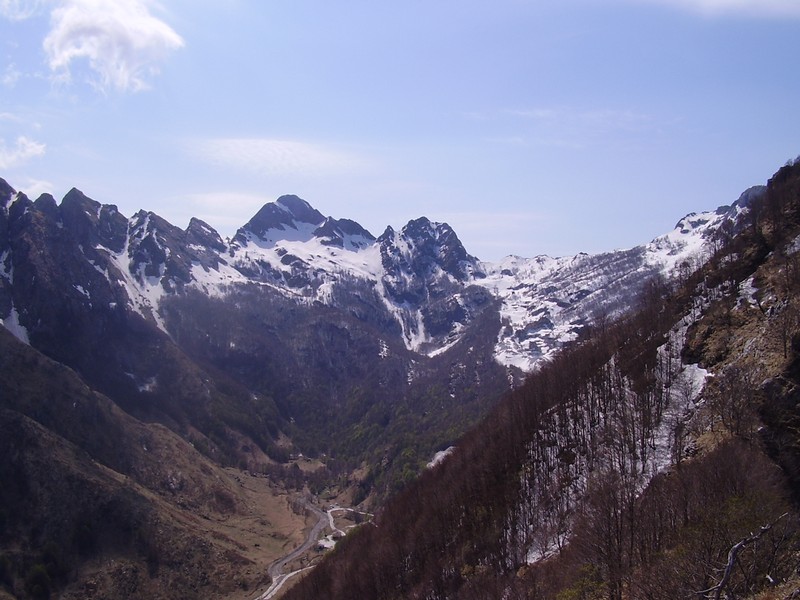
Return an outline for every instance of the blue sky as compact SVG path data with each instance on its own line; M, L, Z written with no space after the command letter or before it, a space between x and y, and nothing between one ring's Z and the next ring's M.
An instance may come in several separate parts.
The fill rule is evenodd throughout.
M487 261L509 254L555 256L633 246L669 230L682 215L733 202L746 187L762 183L784 163L800 154L800 0L413 0L394 2L291 0L0 0L0 177L33 197L46 190L60 199L72 186L130 216L139 209L153 210L182 228L196 215L229 236L264 204L287 192L300 195L328 216L353 218L379 236L387 224L397 228L420 215L451 224L471 253Z

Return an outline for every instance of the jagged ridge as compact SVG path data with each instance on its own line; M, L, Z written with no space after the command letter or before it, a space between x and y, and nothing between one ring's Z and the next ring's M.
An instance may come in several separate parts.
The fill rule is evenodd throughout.
M163 296L181 292L188 286L219 297L233 286L255 283L271 287L302 302L332 302L332 286L346 286L354 277L375 287L387 310L401 327L403 342L409 349L427 354L444 352L470 323L470 304L476 300L474 287L479 285L500 301L502 327L497 333L496 358L503 365L529 371L574 337L596 315L613 316L627 310L627 301L650 277L696 268L724 223L735 224L750 199L763 193L763 187L751 188L732 206L680 219L673 231L643 246L591 256L519 258L511 256L497 263L483 263L468 253L450 226L423 218L412 220L398 232L389 227L377 239L354 220L327 218L298 196L284 196L266 205L226 243L209 224L193 218L184 232L153 213L139 212L127 221L113 205L101 205L73 189L59 207L50 196L32 203L3 182L3 220L35 208L69 231L93 268L127 291L127 303L134 311L165 329L158 307ZM0 313L6 319L13 317L8 282L0 296ZM5 273L12 273L14 257L6 241L1 250ZM71 282L91 295L88 280ZM18 325L27 328L24 316Z

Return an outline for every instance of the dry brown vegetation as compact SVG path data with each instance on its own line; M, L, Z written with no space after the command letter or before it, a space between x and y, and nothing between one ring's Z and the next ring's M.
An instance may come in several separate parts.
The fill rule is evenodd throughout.
M250 598L267 582L266 566L304 538L305 512L297 513L289 493L266 477L219 466L163 425L141 423L80 382L72 371L47 359L0 329L0 377L5 394L0 412L0 537L0 586L17 597L46 598L58 591L63 598Z

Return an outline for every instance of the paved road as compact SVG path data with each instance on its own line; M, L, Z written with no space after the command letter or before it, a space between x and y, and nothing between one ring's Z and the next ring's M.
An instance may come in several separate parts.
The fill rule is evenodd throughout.
M255 600L269 600L275 596L287 579L306 569L303 569L286 574L283 572L287 564L298 558L315 544L319 541L322 532L329 523L329 518L328 514L322 511L317 507L306 500L305 505L317 518L317 522L312 528L303 544L285 556L273 562L268 568L268 573L272 581L270 587L261 595Z

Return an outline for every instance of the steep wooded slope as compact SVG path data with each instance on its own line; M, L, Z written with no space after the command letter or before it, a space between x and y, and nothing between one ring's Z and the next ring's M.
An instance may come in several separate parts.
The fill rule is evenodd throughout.
M660 598L746 596L771 585L781 585L772 597L785 598L796 590L797 486L800 442L797 438L800 289L800 165L789 164L770 180L766 196L748 211L739 234L722 240L709 264L673 289L654 281L641 298L639 311L613 324L601 323L509 395L478 428L466 435L448 458L390 501L374 523L357 530L288 594L287 598L591 598Z

